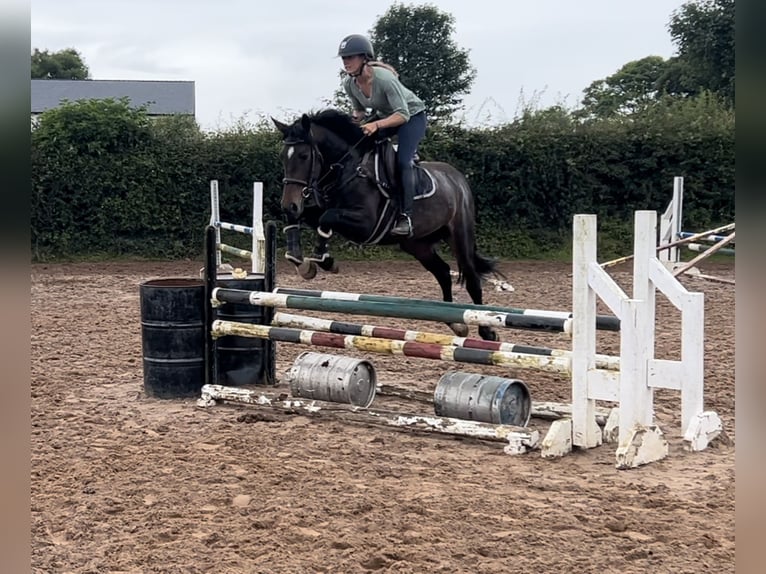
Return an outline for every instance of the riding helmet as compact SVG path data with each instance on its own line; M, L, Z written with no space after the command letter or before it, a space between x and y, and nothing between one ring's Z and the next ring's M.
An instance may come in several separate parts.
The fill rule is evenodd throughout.
M353 35L346 36L340 43L337 56L341 57L345 56L364 55L371 60L375 58L374 49L369 39L362 35L356 34L351 34Z

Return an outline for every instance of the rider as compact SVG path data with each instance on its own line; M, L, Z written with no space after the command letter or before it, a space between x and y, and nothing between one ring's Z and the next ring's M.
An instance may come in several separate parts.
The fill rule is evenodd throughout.
M347 76L342 83L353 107L353 117L360 122L366 117L366 108L372 109L371 118L361 126L366 136L381 130L385 133L398 134L398 147L397 160L401 183L400 215L391 231L392 235L412 236L413 232L411 217L416 184L414 166L414 158L419 144L426 132L427 120L424 102L400 82L393 67L375 60L374 47L364 35L352 34L344 38L339 45L338 54L342 59Z

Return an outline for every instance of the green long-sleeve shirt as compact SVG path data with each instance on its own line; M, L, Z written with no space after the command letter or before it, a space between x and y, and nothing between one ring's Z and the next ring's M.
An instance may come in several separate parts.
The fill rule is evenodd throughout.
M373 74L371 97L367 99L352 77L347 76L344 81L344 88L351 101L354 110L361 111L371 108L378 118L385 118L394 113L399 113L408 121L410 117L424 110L425 106L422 100L400 82L396 74L385 68L370 66Z

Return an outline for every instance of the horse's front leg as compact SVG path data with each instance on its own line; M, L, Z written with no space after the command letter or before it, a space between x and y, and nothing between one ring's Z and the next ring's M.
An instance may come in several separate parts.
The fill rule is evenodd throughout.
M319 219L318 224L318 229L320 233L331 234L334 232L338 233L345 238L358 243L362 243L369 237L376 222L376 215L374 210L370 210L367 205L359 207L336 207L326 210Z
M333 257L329 254L329 242L332 235L332 229L324 230L320 224L317 228L317 236L315 244L314 251L306 260L314 263L325 271L335 273L339 273L339 268Z
M285 258L296 266L296 270L301 277L308 280L313 279L317 273L317 268L315 263L309 259L304 259L301 241L301 235L300 224L297 223L286 226L283 231L286 236L286 249Z

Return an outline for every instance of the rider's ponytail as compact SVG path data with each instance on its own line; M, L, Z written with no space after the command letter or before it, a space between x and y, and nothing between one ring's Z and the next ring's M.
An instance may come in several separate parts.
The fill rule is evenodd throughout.
M399 75L394 67L386 63L376 60L371 60L367 62L367 65L375 67L381 67L388 70L398 77Z

